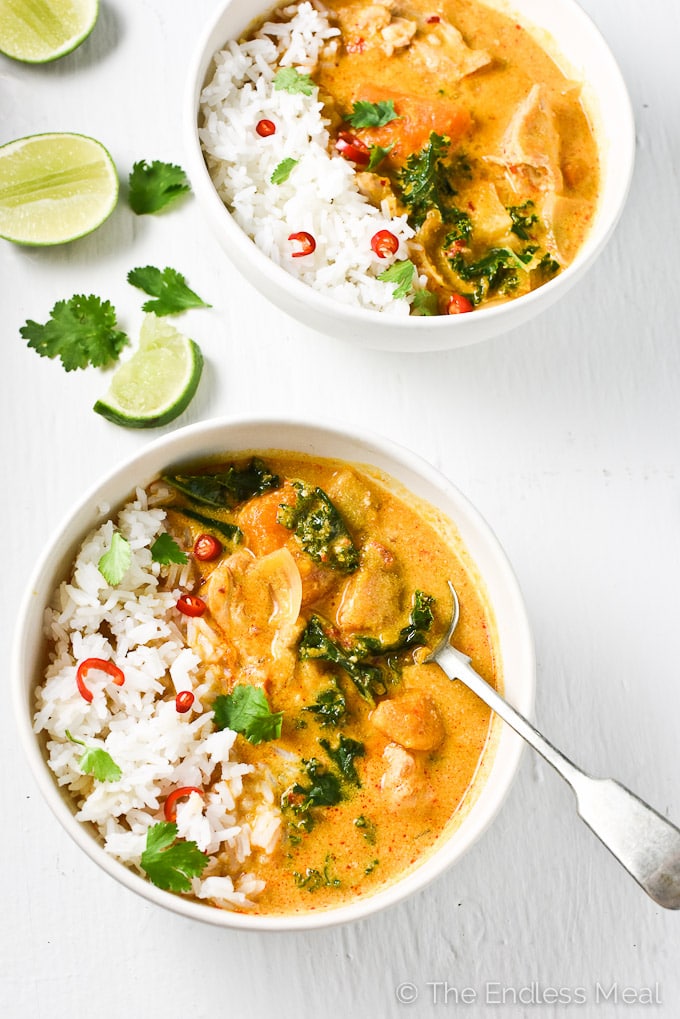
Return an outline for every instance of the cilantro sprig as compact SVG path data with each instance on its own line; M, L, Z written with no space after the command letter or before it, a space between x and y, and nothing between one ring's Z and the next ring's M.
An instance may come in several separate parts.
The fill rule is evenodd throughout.
M113 587L121 583L131 563L131 548L129 543L118 531L114 531L109 548L101 557L98 562L98 569L108 584Z
M146 266L131 270L127 277L128 282L156 299L144 302L143 311L152 312L158 316L178 314L190 308L211 307L187 286L185 277L171 266L161 270L153 266Z
M404 298L409 294L413 286L416 275L416 266L410 259L398 260L393 263L388 268L378 275L377 279L382 281L396 284L393 294L394 299Z
M179 564L184 564L188 562L188 556L182 551L180 547L170 534L162 532L153 544L150 550L153 561L162 565Z
M71 742L84 747L85 751L78 760L78 765L82 772L92 776L98 781L118 781L122 775L122 771L107 751L102 748L89 746L83 741L74 737L67 728L66 735Z
M126 334L117 328L116 312L111 303L92 295L75 295L68 300L58 301L51 310L48 322L41 324L29 319L20 329L20 334L41 357L59 358L66 371L85 368L89 365L98 367L105 366L118 359L122 348L129 342Z
M290 67L279 68L274 77L274 89L277 91L286 91L292 94L302 94L307 96L311 96L316 86L314 82L309 74L299 72L296 68Z
M275 168L271 175L270 180L272 184L278 185L287 181L294 167L298 164L299 160L291 157L287 157L280 161Z
M191 190L189 181L183 169L178 165L156 160L149 163L143 160L135 162L129 177L129 203L133 211L138 215L158 212Z
M281 734L283 712L271 712L265 693L261 688L237 683L230 694L217 696L213 703L214 723L218 729L230 729L241 734L251 743L257 744L279 738Z
M365 128L382 127L400 117L396 113L393 100L379 101L375 103L360 100L354 103L352 112L346 120L356 129Z
M199 850L195 841L177 841L178 828L175 822L159 822L148 829L145 849L141 857L141 866L153 884L165 890L176 892L191 892L191 878L200 876L208 863L209 857Z

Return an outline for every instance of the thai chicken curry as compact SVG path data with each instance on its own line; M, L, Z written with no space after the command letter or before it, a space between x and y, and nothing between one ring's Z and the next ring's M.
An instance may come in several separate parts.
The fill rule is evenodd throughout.
M313 75L331 122L332 146L356 166L358 188L374 203L397 215L405 213L417 233L409 245L409 260L428 281L412 305L412 313L429 314L459 313L520 296L546 282L571 262L589 230L598 199L599 165L597 145L581 97L581 84L568 79L525 27L477 0L383 0L373 3L325 0L323 8L342 33L327 46ZM388 230L372 242L380 257L397 250Z
M166 475L168 523L180 545L193 547L196 571L194 593L187 596L189 639L204 660L214 694L215 726L236 729L239 757L268 773L281 809L281 834L275 852L257 856L253 869L267 882L254 910L263 913L292 913L332 907L389 884L429 853L469 798L489 737L490 711L461 684L449 681L437 665L422 660L445 631L451 608L447 579L453 580L463 606L455 643L492 684L501 682L493 620L479 581L453 529L435 510L400 492L373 468L362 469L342 462L271 452Z

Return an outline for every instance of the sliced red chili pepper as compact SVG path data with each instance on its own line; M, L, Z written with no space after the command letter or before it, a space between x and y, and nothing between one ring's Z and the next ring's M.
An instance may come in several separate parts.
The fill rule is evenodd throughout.
M93 694L85 684L84 680L90 670L97 670L105 673L110 676L115 684L119 686L123 685L125 677L123 672L114 662L98 658L89 658L82 661L78 666L76 673L76 683L81 696L90 704L93 699Z
M190 594L183 594L177 601L176 606L181 613L188 616L195 617L200 616L205 612L207 607L205 602L198 596Z
M194 693L188 689L180 692L176 695L175 701L177 713L182 714L187 713L193 705L195 698Z
M367 165L370 160L370 151L368 146L360 139L351 133L343 131L339 133L336 143L336 148L343 157L359 165Z
M193 549L194 557L200 561L211 561L219 557L223 550L222 544L217 538L210 534L204 533L198 536L194 544Z
M274 135L276 132L276 125L271 120L263 119L257 123L255 130L260 137L268 137Z
M298 242L301 247L299 251L292 252L292 257L302 257L313 253L316 248L316 241L312 235L305 231L301 231L289 235L288 240Z
M397 237L388 230L384 229L377 232L371 239L371 246L376 255L381 258L385 258L397 252L399 245L399 241Z
M164 809L164 816L168 822L173 823L176 821L176 804L179 799L190 796L192 793L196 793L203 797L204 793L199 787L186 786L180 787L172 791L165 800Z
M451 296L447 305L447 314L459 314L473 311L474 306L470 300L461 294L453 293Z

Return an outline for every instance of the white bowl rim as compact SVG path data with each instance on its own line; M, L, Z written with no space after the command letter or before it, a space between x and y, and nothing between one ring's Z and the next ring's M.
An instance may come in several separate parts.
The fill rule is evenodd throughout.
M199 78L203 77L213 55L208 52L211 38L236 0L228 0L217 11L204 30L191 61L183 113L185 148L190 179L200 205L206 204L210 213L205 217L218 238L224 230L230 244L246 262L252 261L257 272L299 305L305 305L318 315L332 314L364 332L386 320L395 338L395 351L429 351L464 345L469 341L455 338L456 331L462 333L469 329L472 316L387 316L381 312L339 302L306 284L272 261L237 224L217 193L204 160L198 135L197 96L200 92ZM474 311L475 332L484 333L479 339L503 333L502 321L508 318L508 330L516 327L553 300L554 290L566 293L599 256L613 233L624 209L633 177L636 139L633 109L625 80L609 46L593 19L576 0L558 0L580 23L582 30L601 48L601 57L618 98L617 129L622 141L615 172L611 180L610 214L603 219L600 205L595 224L571 263L555 277L536 289L512 301ZM409 333L420 333L424 330L433 335L432 348L425 345L406 346ZM511 12L518 0L495 0ZM269 12L282 5L273 1L258 8ZM448 345L437 334L443 331L451 333ZM240 262L229 253L229 260L240 268Z
M225 433L225 452L231 431L267 428L275 435L290 427L334 441L350 441L370 455L352 462L369 464L372 451L401 468L411 470L455 503L459 516L453 520L456 527L464 514L470 520L482 543L493 556L502 583L512 602L514 635L519 639L523 675L513 702L518 710L528 716L532 715L535 690L535 659L532 635L519 585L508 559L491 528L462 492L417 453L369 429L348 427L333 419L304 420L273 415L215 418L189 425L155 439L108 471L71 507L50 537L30 577L20 608L11 658L11 676L14 708L20 739L34 778L45 800L65 830L86 855L121 884L154 903L177 914L223 928L257 931L295 931L325 928L361 919L399 902L426 885L453 865L481 836L503 805L517 772L524 744L509 728L502 728L499 741L509 739L504 748L504 772L492 767L463 823L421 865L379 892L338 908L296 915L254 915L224 910L164 891L107 854L87 826L76 820L66 792L60 790L48 767L33 730L32 681L27 689L25 678L24 651L36 626L31 627L32 606L41 587L41 578L65 536L73 530L73 521L87 510L91 522L68 537L69 545L81 540L93 525L103 490L120 484L121 476L142 471L144 462L157 460L169 446L193 447ZM241 449L292 449L289 444L252 444ZM182 454L169 450L149 477ZM453 859L446 859L445 849L454 839L459 845ZM119 505L136 483L130 482L118 500ZM37 596L42 607L50 592ZM186 458L202 456L187 449ZM320 452L319 456L333 458L333 453Z

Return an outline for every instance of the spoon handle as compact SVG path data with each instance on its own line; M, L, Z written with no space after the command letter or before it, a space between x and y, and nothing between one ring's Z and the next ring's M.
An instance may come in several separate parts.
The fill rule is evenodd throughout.
M469 658L449 645L444 645L433 657L451 680L459 679L529 743L570 785L576 796L578 813L583 820L651 898L665 908L680 909L680 830L621 784L611 779L597 779L588 775L575 765L552 744L472 668Z

